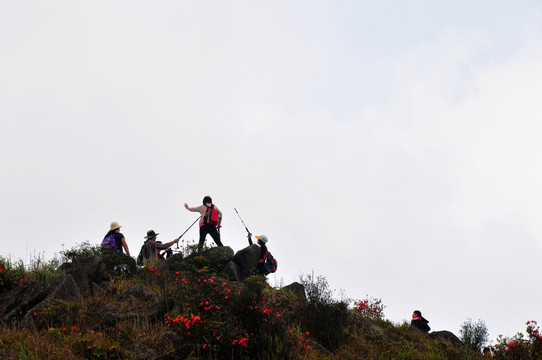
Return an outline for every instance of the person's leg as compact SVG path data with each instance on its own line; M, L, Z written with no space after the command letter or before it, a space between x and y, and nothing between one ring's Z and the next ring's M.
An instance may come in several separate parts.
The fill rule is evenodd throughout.
M220 234L215 226L210 226L209 231L209 233L213 239L217 246L223 246L222 242L221 244Z
M198 247L198 250L201 250L203 247L204 241L205 243L205 238L208 232L206 225L204 225L200 227L200 235Z

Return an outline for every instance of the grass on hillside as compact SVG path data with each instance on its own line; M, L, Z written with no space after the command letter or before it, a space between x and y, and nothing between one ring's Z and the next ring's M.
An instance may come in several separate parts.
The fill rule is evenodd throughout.
M114 276L108 289L102 294L88 297L80 302L57 302L35 314L46 326L42 328L24 328L19 321L3 324L0 336L0 359L135 359L139 356L150 359L357 359L482 359L482 354L467 347L456 347L449 343L431 339L426 334L410 329L407 323L395 324L384 319L383 306L379 300L371 299L356 302L352 308L348 299L336 300L324 277L301 277L308 299L296 297L292 292L270 287L262 276L254 275L239 283L216 277L212 264L205 264L200 256L195 258L177 270L161 273L156 265L139 268L128 274ZM63 254L63 261L39 262L26 267L20 262L14 264L0 257L0 294L29 281L51 281L54 277L61 276L60 263L79 256L98 255L107 257L100 248L84 244ZM104 326L98 313L107 306L115 306L118 312L128 311L135 306L151 306L152 304L135 304L122 300L122 294L137 284L156 294L159 300L172 305L168 312L156 320L141 318L122 320ZM498 359L541 359L542 343L536 323L529 323L528 338L500 339L494 347L494 357Z

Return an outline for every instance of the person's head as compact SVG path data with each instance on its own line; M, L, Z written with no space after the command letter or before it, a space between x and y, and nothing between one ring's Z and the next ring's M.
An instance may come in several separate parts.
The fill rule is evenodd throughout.
M206 195L203 199L203 205L212 204L212 199L211 197L207 195L207 197Z
M422 317L422 315L420 311L418 310L414 310L412 317Z
M110 226L110 232L119 232L121 227L118 223L119 222L112 222Z
M147 236L144 237L145 239L150 240L156 240L156 236L160 234L159 233L155 233L155 231L154 230L150 230L147 232Z
M491 356L491 348L487 346L483 348L483 354L487 356Z
M258 238L258 243L262 244L266 244L268 241L268 239L266 235L259 235L261 236L255 236L257 240Z

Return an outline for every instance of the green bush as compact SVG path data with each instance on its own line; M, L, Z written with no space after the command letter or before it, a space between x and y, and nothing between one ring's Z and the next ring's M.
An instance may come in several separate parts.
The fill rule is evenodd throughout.
M25 275L24 265L20 262L14 266L10 260L0 257L0 293L6 292L23 283Z
M332 350L337 348L348 340L347 328L349 323L348 300L335 300L333 296L334 291L330 290L326 277L320 276L316 277L308 275L299 279L304 286L308 301L308 303L300 306L297 312L298 320L302 327L308 329L318 343L329 350Z
M470 318L464 322L459 331L460 333L460 340L468 347L477 352L480 352L482 348L488 341L489 333L488 335L488 330L483 320L479 320L474 324Z

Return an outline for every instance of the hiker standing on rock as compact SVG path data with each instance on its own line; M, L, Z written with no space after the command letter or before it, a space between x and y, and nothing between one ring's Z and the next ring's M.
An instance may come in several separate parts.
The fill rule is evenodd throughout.
M268 250L266 244L268 241L268 239L266 235L262 235L258 236L255 236L257 240L257 243L260 247L260 255L258 260L257 269L259 273L263 275L267 275L267 272L265 268L265 263L267 255ZM248 233L248 239L249 245L253 245L252 237L252 233Z
M200 236L199 240L198 249L201 250L205 241L206 235L210 234L217 246L224 246L221 242L219 230L221 226L222 216L222 212L213 204L210 196L205 196L203 200L203 205L195 207L190 207L185 203L184 205L186 209L192 212L199 212L201 216L200 221Z
M108 232L105 236L101 244L102 246L106 246L112 249L113 251L122 253L123 248L128 256L130 256L129 248L128 247L124 235L120 231L121 226L116 222L112 222L110 226L110 230Z
M415 310L412 315L411 323L411 327L417 328L418 329L425 333L427 333L431 330L428 324L429 322L428 320L424 318L419 310Z
M159 233L157 233L153 230L149 230L145 239L147 239L144 244L146 252L144 255L145 260L153 259L157 259L164 260L160 255L160 251L170 248L174 244L178 243L179 239L177 238L170 242L164 244L156 240L156 238Z

